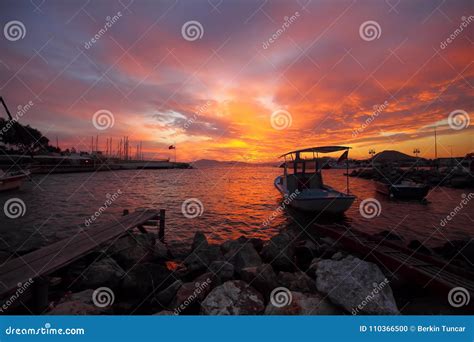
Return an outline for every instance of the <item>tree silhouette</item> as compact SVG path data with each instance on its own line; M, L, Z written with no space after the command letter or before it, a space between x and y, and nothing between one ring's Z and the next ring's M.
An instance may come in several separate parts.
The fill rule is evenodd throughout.
M28 125L22 125L16 121L12 120L6 120L0 117L0 140L3 144L12 146L21 152L26 153L53 151L57 150L57 149L49 145L49 139L42 135L40 131Z

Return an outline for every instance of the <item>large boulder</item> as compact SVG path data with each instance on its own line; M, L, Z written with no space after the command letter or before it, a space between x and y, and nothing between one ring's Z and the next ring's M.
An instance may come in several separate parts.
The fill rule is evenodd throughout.
M209 267L209 271L216 275L221 283L225 282L232 279L234 275L234 267L231 263L224 261L215 261L211 263Z
M173 299L177 293L179 289L183 286L183 282L180 280L176 280L170 285L166 288L158 293L155 298L155 299L158 303L159 304L164 307L170 304Z
M262 295L246 283L240 280L235 280L233 281L229 281L213 289L201 304L202 313L206 315L254 315L261 314L265 309Z
M244 236L240 236L238 239L232 240L228 240L221 244L221 249L223 253L226 261L233 263L235 257L244 244L251 244L258 253L260 253L263 247L264 243L263 239L255 238L248 238Z
M125 295L127 295L137 301L141 302L144 300L151 300L155 294L168 287L175 279L169 275L172 273L163 265L148 263L144 264L138 264L130 270L124 279L121 287Z
M107 253L109 254L127 271L139 263L144 263L152 261L154 258L155 238L153 234L129 234L129 235L119 239L108 249Z
M190 254L186 257L183 263L186 269L186 273L182 275L184 278L191 279L203 272L207 271L211 263L215 261L222 261L224 258L221 251L220 246L216 245L209 244L207 239L203 232L196 232L193 239L191 250Z
M153 250L153 256L154 260L165 260L169 259L170 253L168 247L164 243L159 240L156 240L155 243Z
M322 239L321 237L321 242L318 246L318 252L316 256L325 259L329 258L336 253L341 250L341 246L339 242L336 241L329 237L323 237Z
M293 259L294 253L293 238L289 234L285 233L281 233L271 238L265 245L262 250L261 255L263 260L267 263L271 264L276 270L287 271L292 272L295 268L295 263Z
M289 289L292 291L301 292L317 292L315 281L309 277L306 273L299 271L294 273L286 272L280 272L278 275L278 281L279 285Z
M88 289L83 291L75 293L68 294L63 298L46 313L48 315L92 315L111 314L111 306L109 305L101 306L103 305L98 306L94 304L93 299L94 290ZM103 304L100 301L99 304ZM110 304L113 305L112 301Z
M262 265L262 260L252 244L250 243L244 243L241 247L237 252L234 259L234 264L235 270L238 274L241 269L249 267L254 267Z
M185 259L183 263L187 271L186 278L192 278L201 273L207 271L211 263L215 261L222 261L224 258L221 251L220 247L217 245L210 245L200 247L193 250Z
M344 259L347 255L347 254L341 251L339 251L332 255L331 259L334 260L338 261Z
M339 261L333 260L322 260L318 262L316 273L316 284L319 291L327 295L332 302L355 314L361 313L366 314L400 314L387 279L376 264L370 263L351 256L349 256Z
M176 294L173 305L175 314L188 313L198 313L199 311L200 304L206 297L211 291L215 283L215 277L210 272L202 275L192 282L184 283L179 289Z
M248 242L248 238L242 236L237 239L233 240L228 240L223 243L222 243L220 247L226 261L233 263L238 252L242 247L244 244Z
M308 276L312 278L313 279L315 279L316 275L316 271L318 266L318 264L322 259L318 257L315 257L311 262L306 272Z
M274 304L271 300L268 304L265 310L265 315L338 315L343 314L343 311L326 299L320 294L311 294L292 291L284 298L286 302L281 302L275 301Z
M253 237L248 240L249 243L251 243L257 252L261 252L261 249L262 251L264 245L264 241L261 239Z
M84 288L95 288L103 286L106 286L114 289L118 288L122 280L125 275L125 272L118 264L113 258L105 257L93 263L87 267L80 277L80 286Z
M204 233L200 232L196 232L194 236L191 248L191 251L194 251L199 249L203 249L207 248L208 244L208 241Z
M297 243L295 250L295 256L297 264L302 268L305 269L308 267L312 259L316 256L318 252L318 248L316 244L311 240L302 240Z
M243 268L240 273L242 279L257 290L268 300L271 292L278 286L277 277L270 264L263 264L261 265L247 268Z

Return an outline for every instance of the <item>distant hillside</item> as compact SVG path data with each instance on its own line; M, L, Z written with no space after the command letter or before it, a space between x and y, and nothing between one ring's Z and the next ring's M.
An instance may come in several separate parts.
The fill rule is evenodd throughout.
M193 167L199 168L214 167L225 167L246 166L252 167L269 166L278 166L278 163L250 163L238 161L221 161L205 159L200 159L202 160L198 160L191 163Z
M377 153L374 157L374 161L381 162L397 162L414 161L416 158L398 151L390 150L386 150L379 153Z
M260 167L264 166L269 167L278 167L281 163L281 161L279 162L251 163L239 161L222 161L207 159L201 159L191 163L192 166L197 168L220 167L234 167L238 166L251 167ZM386 150L376 154L373 159L377 162L382 163L389 163L396 162L401 163L406 162L410 163L415 161L417 159L413 156L411 156L401 152L393 150ZM319 159L324 163L322 164L334 163L338 158L323 157ZM419 160L426 160L423 158L419 158ZM371 161L369 159L365 161Z

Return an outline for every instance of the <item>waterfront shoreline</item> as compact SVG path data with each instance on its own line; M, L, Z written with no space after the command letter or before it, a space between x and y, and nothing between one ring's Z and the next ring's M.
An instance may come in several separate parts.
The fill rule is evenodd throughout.
M408 279L394 275L382 265L365 261L365 256L347 251L341 244L328 237L299 237L299 233L284 231L265 241L260 239L243 237L218 244L210 244L203 233L197 232L189 248L189 253L182 258L176 258L166 244L158 240L154 234L130 234L110 245L104 246L50 276L56 283L46 314L114 314L207 315L233 314L242 315L338 315L371 314L458 314L459 310L446 306L443 300L418 288ZM108 288L114 296L114 302L103 307L92 301L94 290ZM283 305L276 304L273 291L280 288L280 298L291 301ZM344 274L339 273L347 267L353 268L351 279L340 282ZM442 253L442 247L436 251L417 245L416 252ZM388 232L382 238L400 242L396 235ZM343 283L344 291L332 291ZM451 258L450 251L444 250L446 258ZM345 294L350 289L352 299ZM422 302L425 306L410 305Z

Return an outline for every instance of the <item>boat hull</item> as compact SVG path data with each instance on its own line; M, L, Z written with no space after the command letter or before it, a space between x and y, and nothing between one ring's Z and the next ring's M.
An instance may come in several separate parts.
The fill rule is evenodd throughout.
M316 197L303 193L298 194L295 198L288 200L288 206L301 211L333 215L340 215L349 209L355 200L355 196L345 194L334 190L328 187L328 189L332 195L324 197ZM275 186L280 193L285 197L290 198L288 191L283 186L281 180L281 175L275 179Z
M20 188L27 176L26 174L22 174L22 175L0 178L0 192L2 192L16 189Z
M428 185L414 186L392 185L379 182L376 182L376 191L385 195L399 199L405 199L405 200L409 199L420 200L424 199L427 195L429 191L430 187Z
M302 211L309 212L321 213L333 215L338 215L342 214L349 209L354 201L354 198L334 198L330 199L313 199L293 200L289 205L295 208Z

